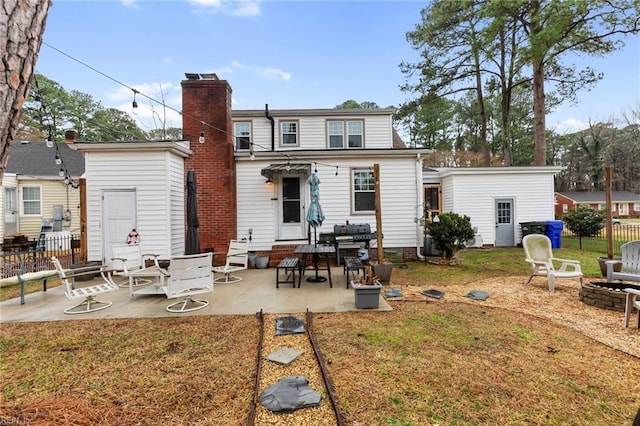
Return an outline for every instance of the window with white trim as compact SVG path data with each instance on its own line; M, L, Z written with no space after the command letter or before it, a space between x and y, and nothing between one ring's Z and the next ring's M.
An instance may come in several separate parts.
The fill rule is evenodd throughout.
M352 174L352 205L353 213L375 212L375 183L373 171L368 169L353 169Z
M633 208L635 212L640 212L640 203L634 203L634 207Z
M327 128L328 144L329 148L337 149L342 148L364 148L364 122L361 120L329 120L327 123Z
M296 146L299 144L298 139L298 122L294 121L283 121L280 123L281 135L281 145L286 146Z
M251 142L251 122L234 122L234 128L235 146L236 150L249 150Z
M40 216L42 211L41 186L21 186L21 197L22 205L21 203L22 210L21 214L25 216Z

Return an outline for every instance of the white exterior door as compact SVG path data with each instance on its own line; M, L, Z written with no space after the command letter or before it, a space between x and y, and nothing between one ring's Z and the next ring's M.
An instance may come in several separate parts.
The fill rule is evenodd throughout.
M127 242L127 237L131 231L137 227L136 214L136 194L135 190L123 190L119 191L103 191L103 206L102 210L103 214L102 223L103 249L104 259L105 263L110 264L112 256L112 244L123 244Z
M514 234L513 211L513 198L509 198L505 199L495 199L495 246L515 246Z
M306 238L305 225L304 180L300 175L294 176L282 176L280 181L279 206L279 239L285 240L288 239L299 239Z
M17 196L17 192L16 188L4 188L4 236L15 235L17 232L17 219L18 215Z

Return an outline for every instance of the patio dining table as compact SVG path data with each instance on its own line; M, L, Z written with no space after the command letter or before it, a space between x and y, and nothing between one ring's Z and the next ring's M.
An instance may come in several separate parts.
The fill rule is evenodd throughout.
M336 251L334 245L324 244L303 244L297 246L293 253L302 254L302 273L303 275L306 267L309 255L312 255L312 265L316 275L307 278L307 282L324 282L328 278L318 275L319 270L326 270L328 276L330 287L332 287L330 265L331 255L335 254ZM322 267L320 264L321 260L325 262L326 267Z

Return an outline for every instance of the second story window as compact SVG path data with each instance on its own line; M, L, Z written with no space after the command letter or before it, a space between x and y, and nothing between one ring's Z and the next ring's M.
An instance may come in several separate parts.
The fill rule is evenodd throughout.
M235 122L234 125L235 149L238 150L249 150L251 141L251 122Z
M298 123L294 121L283 121L280 126L281 130L281 145L286 146L298 146Z
M340 148L364 148L364 134L363 130L364 124L362 120L343 121L333 120L327 122L327 131L329 148L339 149Z

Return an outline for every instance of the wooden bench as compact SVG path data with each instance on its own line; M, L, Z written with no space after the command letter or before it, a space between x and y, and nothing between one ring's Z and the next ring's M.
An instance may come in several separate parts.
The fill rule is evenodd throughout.
M350 275L353 276L353 280L357 279L357 274L362 270L364 274L364 266L359 258L355 257L344 257L344 267L343 272L346 276L346 285L349 289Z
M291 283L294 289L295 288L296 274L296 269L298 269L298 288L300 288L301 275L299 258L295 257L285 257L276 267L276 286L278 289L280 283L286 284ZM285 274L285 277L282 281L280 278L280 271L283 270Z

